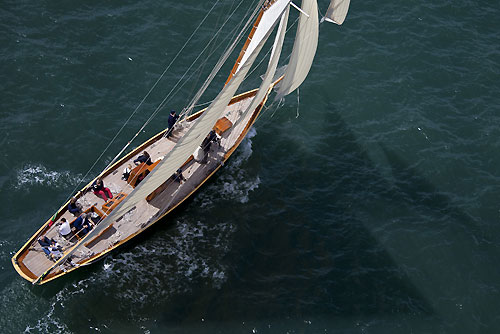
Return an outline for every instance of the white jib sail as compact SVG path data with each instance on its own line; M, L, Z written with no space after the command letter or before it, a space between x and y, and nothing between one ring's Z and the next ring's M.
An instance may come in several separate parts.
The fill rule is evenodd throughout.
M276 99L280 99L284 96L292 92L301 85L307 76L312 64L316 52L318 40L319 28L317 3L316 0L303 0L301 8L304 12L308 13L309 17L301 13L291 57L282 81L279 86Z
M327 11L324 19L327 21L335 23L339 25L341 25L344 21L346 17L349 8L350 2L350 0L331 0L331 2Z
M147 196L167 180L191 155L200 144L224 112L229 102L244 79L273 29L279 18L279 16L274 19L274 24L269 26L268 31L257 46L250 54L242 65L240 69L224 87L216 98L207 109L196 121L186 134L181 138L173 149L164 158L156 167L110 214L75 246L71 249L37 280L38 282L47 273L59 264L63 262L67 259L79 248L110 225L121 218L125 214L133 209L139 202L144 201Z

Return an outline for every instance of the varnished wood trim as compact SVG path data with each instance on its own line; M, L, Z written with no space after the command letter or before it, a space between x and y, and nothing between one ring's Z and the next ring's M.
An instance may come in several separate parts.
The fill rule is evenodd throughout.
M48 229L48 225L51 219L49 219L24 245L12 258L11 260L14 267L21 277L33 283L38 279L22 262L30 245L35 241L38 236L42 234ZM221 166L220 165L209 175L189 194L181 201L149 225L119 242L103 252L96 254L85 260L78 263L82 266L92 263L104 256L109 252L117 248L144 231L151 226L163 218L182 203L201 187ZM126 155L99 175L98 177L102 177L112 172L127 160L145 148L161 138L167 130L167 128L158 133L134 150ZM73 267L64 272L59 270L55 270L46 275L42 280L35 283L41 285L49 282L74 270L80 267ZM256 95L258 89L254 89L240 94L232 98L228 105L231 105L249 97ZM206 108L186 118L189 122L199 117L206 109ZM69 202L68 200L58 211L57 219L64 213ZM79 197L97 178L91 181L75 195ZM247 126L244 131L243 139L250 127ZM235 150L239 143L231 148L231 153ZM263 105L262 102L256 110L260 111ZM183 166L191 161L192 157L189 158ZM251 117L254 122L258 114ZM224 161L231 155L226 153ZM97 211L101 212L96 208Z
M249 44L250 43L263 15L265 9L261 9L258 16L246 41L242 48L238 57L230 73L228 78L225 83L226 86L228 82L229 82L234 75L239 65L242 58L246 52Z

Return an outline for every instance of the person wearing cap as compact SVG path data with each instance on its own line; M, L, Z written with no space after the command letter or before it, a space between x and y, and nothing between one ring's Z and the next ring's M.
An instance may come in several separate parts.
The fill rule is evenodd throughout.
M168 126L167 133L166 137L168 138L171 135L174 125L179 117L179 115L176 115L176 113L173 109L170 113L168 120Z

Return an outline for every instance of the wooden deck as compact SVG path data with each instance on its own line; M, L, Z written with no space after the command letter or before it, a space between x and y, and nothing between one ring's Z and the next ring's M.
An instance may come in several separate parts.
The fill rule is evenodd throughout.
M143 231L169 212L198 189L221 165L239 143L260 110L260 107L253 113L249 113L244 119L240 119L242 112L246 110L255 95L237 96L226 109L224 116L234 125L223 133L219 144L213 143L206 159L200 162L191 159L183 167L183 176L187 179L182 184L171 179L165 180L163 189L149 202L145 199L140 201L133 209L100 233L83 244L78 236L67 239L59 235L57 223L48 228L47 222L13 258L14 266L27 279L33 281L54 265L54 261L48 258L37 241L38 235L45 235L56 240L66 250L70 249L76 245L76 251L72 256L71 260L53 269L47 277L49 280L76 269L77 267L91 262ZM163 158L175 145L178 139L187 132L190 127L197 120L190 118L177 127L168 139L158 135L156 139L151 139L121 160L104 173L103 181L105 186L110 189L114 197L118 194L128 195L133 191L133 187L122 179L122 173L124 168L130 165L134 167L133 160L145 150L149 153L153 162ZM87 190L79 193L77 202L81 204L85 211L94 211L102 217L110 213L103 206L105 202L94 194L92 190ZM70 222L77 218L65 210L66 203L56 219L58 223L64 217Z

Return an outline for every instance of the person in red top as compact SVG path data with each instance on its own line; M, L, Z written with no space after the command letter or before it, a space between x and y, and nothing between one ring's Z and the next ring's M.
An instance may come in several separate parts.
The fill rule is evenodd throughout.
M92 188L93 189L95 195L101 198L107 203L108 199L112 199L114 197L113 196L109 188L105 187L103 183L102 179L99 178L93 183Z

